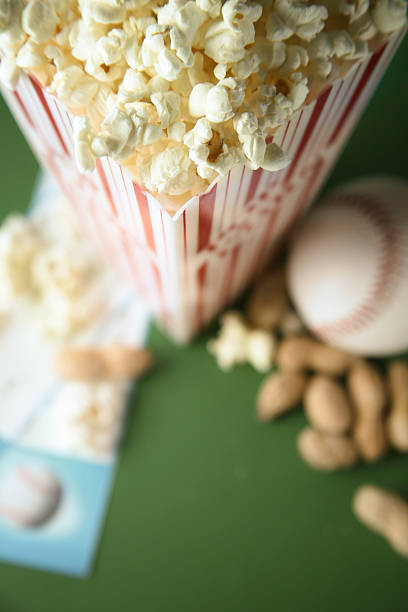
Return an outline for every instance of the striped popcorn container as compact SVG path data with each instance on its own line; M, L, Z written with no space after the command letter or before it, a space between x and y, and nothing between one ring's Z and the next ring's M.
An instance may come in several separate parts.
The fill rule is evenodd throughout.
M294 223L310 204L334 163L346 140L393 55L403 35L399 31L386 44L343 79L329 86L313 103L297 112L274 136L274 141L286 151L292 160L288 167L275 173L238 167L204 193L189 199L172 218L156 199L133 181L128 171L110 158L98 159L96 169L91 175L81 174L77 168L73 152L73 118L63 105L41 88L36 81L27 77L20 78L16 91L3 90L4 96L39 160L56 179L82 221L83 226L99 245L105 256L123 278L131 281L162 327L178 342L186 342L240 293L273 254Z

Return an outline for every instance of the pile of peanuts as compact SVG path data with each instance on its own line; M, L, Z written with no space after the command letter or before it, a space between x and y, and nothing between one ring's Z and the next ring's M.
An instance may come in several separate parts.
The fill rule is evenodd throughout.
M275 360L278 370L269 375L262 384L257 397L257 413L260 420L271 420L293 409L302 402L310 425L299 434L297 446L302 458L312 467L322 470L332 470L349 467L361 460L368 462L376 461L383 457L391 447L401 452L408 452L408 364L399 360L390 362L386 376L371 363L359 357L324 344L304 334L284 336L278 344ZM288 309L288 299L281 269L276 269L259 281L248 299L247 314L252 325L271 331L278 327Z
M262 421L270 421L302 405L310 425L300 432L297 441L298 450L305 463L318 470L330 471L351 467L360 461L374 462L384 457L391 448L402 453L408 452L408 364L400 359L390 362L385 373L371 362L322 343L307 335L295 313L290 311L283 267L276 267L260 278L249 297L245 309L246 319L252 327L275 336L276 348L274 359L277 369L265 378L258 392L256 403L257 416ZM408 557L408 504L397 495L371 485L363 485L354 496L353 508L357 517L370 528L386 537L396 551Z

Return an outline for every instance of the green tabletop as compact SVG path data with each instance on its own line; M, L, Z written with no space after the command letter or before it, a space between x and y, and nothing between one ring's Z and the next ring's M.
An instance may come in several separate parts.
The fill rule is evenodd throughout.
M220 372L204 347L213 327L187 348L177 348L154 328L149 342L157 357L157 369L137 388L110 507L94 571L90 578L81 580L0 564L0 612L68 611L75 610L162 612L240 612L272 610L279 612L338 611L402 612L408 610L408 561L397 556L380 537L374 535L356 521L350 510L351 495L361 483L372 482L408 495L408 456L392 454L380 463L330 475L314 472L301 462L295 450L295 437L306 421L301 411L270 425L261 425L254 419L254 398L262 377L248 367L239 367L228 375ZM371 172L391 173L408 178L407 137L408 82L406 77L408 42L406 38L330 179L330 184ZM2 102L0 106L1 148L2 213L25 209L38 166Z

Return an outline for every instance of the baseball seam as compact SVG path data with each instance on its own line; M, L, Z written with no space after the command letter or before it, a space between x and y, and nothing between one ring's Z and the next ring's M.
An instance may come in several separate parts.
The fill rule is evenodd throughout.
M312 330L317 336L332 337L351 334L361 330L378 317L389 303L396 289L399 273L402 263L401 254L400 233L393 220L382 208L376 199L366 194L356 193L349 194L338 194L334 199L333 203L342 206L351 207L365 217L375 229L380 238L381 247L379 264L377 268L377 275L369 290L365 299L344 317L338 320L318 326L313 327Z

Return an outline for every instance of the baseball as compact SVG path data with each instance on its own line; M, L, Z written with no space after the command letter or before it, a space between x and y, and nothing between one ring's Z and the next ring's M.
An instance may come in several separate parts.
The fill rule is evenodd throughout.
M62 487L54 473L44 466L36 463L21 463L13 466L4 474L0 483L0 515L9 522L21 528L40 527L49 521L59 507L62 495Z
M402 180L386 177L368 177L350 182L332 192L305 220L294 237L288 261L287 278L289 292L300 315L310 331L326 342L348 351L367 356L386 356L408 349L408 183Z

